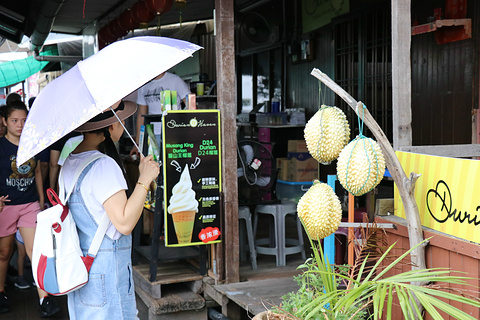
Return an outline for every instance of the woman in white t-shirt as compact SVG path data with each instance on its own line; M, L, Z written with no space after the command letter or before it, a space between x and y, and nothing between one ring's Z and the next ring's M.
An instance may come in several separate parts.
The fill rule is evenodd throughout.
M139 166L139 179L129 199L126 195L127 184L124 174L123 166L113 141L118 141L123 132L123 128L111 111L106 111L75 130L83 133L84 139L67 158L62 169L62 174L66 191L71 189L76 168L93 154L101 152L110 156L97 159L84 170L74 188L68 204L77 226L81 248L86 254L102 217L106 211L111 222L90 270L88 283L83 287L68 294L68 306L70 319L135 319L137 315L131 263L131 233L140 217L149 186L159 173L158 164L149 156L141 159ZM114 106L117 114L122 120L136 112L136 105L131 102L120 102Z

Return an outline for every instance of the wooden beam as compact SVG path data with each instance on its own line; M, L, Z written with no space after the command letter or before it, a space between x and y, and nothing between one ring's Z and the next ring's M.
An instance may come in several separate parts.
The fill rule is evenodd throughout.
M398 151L400 147L412 145L411 108L411 64L410 59L411 37L411 0L395 1L391 0L392 47L392 93L393 135L393 149Z
M480 157L480 144L459 144L457 145L442 145L420 146L407 146L398 148L400 151L416 153L431 155L436 156L450 157L461 158Z
M236 116L237 112L236 103L235 68L234 29L234 0L215 0L216 53L217 85L217 103L221 113L222 133L222 169L223 213L224 223L222 244L217 247L217 265L223 262L225 272L224 279L222 274L218 274L220 281L224 280L228 283L239 281L239 268L238 213L237 160L236 147L237 143L236 134Z

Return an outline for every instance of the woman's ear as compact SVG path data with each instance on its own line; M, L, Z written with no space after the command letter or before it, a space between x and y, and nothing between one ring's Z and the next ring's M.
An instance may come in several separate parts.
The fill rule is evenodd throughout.
M114 123L108 127L110 134L111 134L116 130L118 123L119 122L116 122Z

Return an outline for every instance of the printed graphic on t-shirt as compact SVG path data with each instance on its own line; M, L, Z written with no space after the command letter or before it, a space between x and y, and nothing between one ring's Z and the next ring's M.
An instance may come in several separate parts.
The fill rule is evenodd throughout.
M148 105L160 102L161 98L160 97L160 92L165 90L164 89L163 87L160 87L154 90L148 90L144 97L147 104Z
M17 168L16 163L16 155L12 155L10 158L12 173L9 177L6 178L6 186L12 187L16 187L18 191L23 191L27 190L29 186L30 186L34 183L35 173L37 162L32 158Z

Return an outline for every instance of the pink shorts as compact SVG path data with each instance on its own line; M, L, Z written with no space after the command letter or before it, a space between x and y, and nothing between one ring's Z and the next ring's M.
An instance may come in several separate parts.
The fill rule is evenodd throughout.
M19 227L36 228L37 215L41 210L40 206L38 201L25 204L17 205L6 205L3 210L0 214L0 237L8 236L16 233L16 232Z

